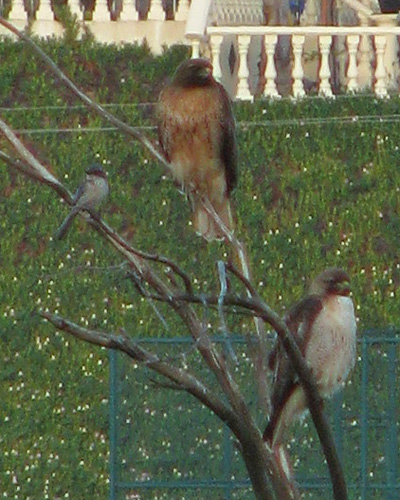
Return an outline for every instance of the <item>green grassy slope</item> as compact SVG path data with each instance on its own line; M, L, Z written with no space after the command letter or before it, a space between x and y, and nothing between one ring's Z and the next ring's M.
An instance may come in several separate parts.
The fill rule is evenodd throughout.
M50 191L8 171L6 165L1 165L0 188L0 294L1 376L0 397L2 412L0 491L12 498L106 498L108 487L108 369L106 352L77 342L53 331L33 313L40 307L49 308L83 324L111 331L123 328L133 336L187 335L174 318L168 317L169 331L165 330L149 305L141 301L126 277L119 257L79 220L65 240L57 244L49 238L68 211ZM400 278L399 160L400 128L395 118L380 120L398 113L399 98L381 102L367 96L332 100L312 99L298 103L286 102L235 103L240 155L240 179L233 196L238 218L238 236L245 241L250 251L255 283L268 304L280 312L302 294L308 279L328 265L342 266L351 273L361 329L399 323L397 289ZM219 242L207 245L192 233L188 223L190 215L188 205L161 168L140 145L113 131L84 132L85 128L108 126L86 109L71 107L79 104L45 69L30 51L19 44L0 43L0 104L2 116L18 130L37 130L21 136L73 191L86 165L95 158L106 163L112 192L103 213L106 221L141 249L161 253L179 261L195 279L199 291L216 287L215 259L224 258L225 249ZM80 44L49 42L43 47L84 90L104 103L113 103L112 111L134 125L153 126L152 105L161 87L187 52L185 48L174 49L153 60L146 48L126 46L119 49L95 45L89 39ZM249 322L234 317L229 326L237 333L249 331ZM155 138L154 129L145 132ZM78 130L58 132L58 128ZM8 148L1 138L0 148Z

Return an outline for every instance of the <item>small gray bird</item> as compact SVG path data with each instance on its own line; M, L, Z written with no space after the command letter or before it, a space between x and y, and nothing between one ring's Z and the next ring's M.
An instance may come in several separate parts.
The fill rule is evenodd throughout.
M86 169L86 176L84 180L77 189L73 197L73 208L63 222L56 232L54 238L60 240L65 236L75 216L82 210L95 210L105 199L109 192L109 187L106 173L99 164L95 163Z

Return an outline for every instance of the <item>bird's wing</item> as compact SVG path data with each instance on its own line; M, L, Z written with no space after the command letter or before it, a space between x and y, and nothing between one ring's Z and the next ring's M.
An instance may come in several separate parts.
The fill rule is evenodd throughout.
M303 355L304 354L306 345L308 341L308 336L312 328L312 326L316 318L323 308L323 302L321 297L317 295L309 295L298 302L289 310L285 317L285 321L290 331L294 337Z
M283 436L295 415L304 409L304 396L295 371L291 361L287 355L283 347L278 343L275 347L270 356L270 367L274 372L273 389L271 399L272 410L269 421L263 435L264 440L273 444L276 442L281 442ZM315 320L323 306L321 298L315 295L311 295L303 299L294 305L289 311L285 317L285 321L303 355L308 341L309 333Z
M77 202L81 197L84 191L84 182L81 182L80 184L73 195L72 198L73 205L75 205Z
M269 366L273 373L273 390L271 400L273 408L278 408L283 405L293 387L297 382L297 376L291 361L278 338L277 342L269 357ZM303 299L294 305L288 312L284 319L300 350L304 354L312 325L323 306L321 299L317 296L312 295Z
M170 155L170 136L171 132L170 128L171 112L171 108L169 104L169 97L170 91L168 87L165 90L161 92L157 106L158 137L160 145L168 162L172 161L171 160Z
M229 194L236 185L237 183L237 165L238 159L235 121L233 113L231 101L229 96L224 88L221 84L217 83L217 85L221 102L221 114L220 125L222 130L221 147L220 153L222 162L224 166L227 185L227 193Z
M235 130L235 121L229 96L222 85L215 81L212 85L203 88L189 89L176 87L172 85L166 88L161 92L157 107L158 135L159 141L167 160L171 161L176 147L182 148L186 146L190 148L193 143L192 134L197 136L197 141L203 141L208 158L219 157L224 169L228 195L237 183L237 146Z

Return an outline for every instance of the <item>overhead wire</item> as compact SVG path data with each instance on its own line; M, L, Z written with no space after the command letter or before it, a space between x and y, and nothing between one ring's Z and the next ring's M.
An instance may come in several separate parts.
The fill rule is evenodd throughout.
M259 128L262 127L268 128L291 127L296 126L300 127L315 126L333 124L352 125L361 124L384 123L396 123L400 122L400 115L393 115L380 116L368 115L360 116L360 115L337 117L333 116L324 118L310 118L288 119L257 121L238 121L237 125L239 129L243 129L255 127ZM118 127L78 127L74 128L45 128L23 129L16 129L15 132L20 135L68 134L98 133L117 132ZM156 125L140 125L135 128L141 131L152 131L156 130Z
M395 123L400 122L400 114L376 115L355 115L320 117L294 118L285 118L273 120L266 119L249 121L245 120L237 120L238 129L245 129L255 127L276 128L298 126L296 127L316 126L330 124L361 124L384 123ZM110 126L88 127L79 127L25 128L15 130L16 134L25 135L64 134L97 133L108 133L118 131L117 127ZM53 106L40 106L0 107L0 112L9 113L47 111L74 111L88 109L83 105L73 105L71 106L55 105ZM157 104L154 102L142 102L140 103L108 103L102 104L103 107L124 109L125 108L153 107ZM363 95L341 95L336 97L336 99L356 99L370 97L375 97L371 94L370 96ZM154 125L138 125L136 128L141 131L149 131L157 129ZM269 101L265 101L266 106L262 111L267 117L268 111ZM306 99L322 99L318 96L311 96ZM284 99L291 100L291 98L282 98Z

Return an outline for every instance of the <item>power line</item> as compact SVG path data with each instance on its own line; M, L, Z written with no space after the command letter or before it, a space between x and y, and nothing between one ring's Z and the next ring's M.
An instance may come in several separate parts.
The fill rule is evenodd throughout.
M20 135L34 135L57 134L69 134L67 133L76 134L87 133L110 132L115 132L119 130L117 127L80 127L76 128L53 128L31 129L18 129L13 131ZM154 126L139 126L135 129L143 131L154 130L157 128Z
M379 116L371 115L334 117L336 116L321 118L310 118L288 119L257 121L239 121L237 125L239 129L244 129L256 127L268 128L291 127L295 126L300 127L315 126L331 124L339 124L344 125L396 123L400 122L400 115L394 115ZM34 135L57 134L77 134L118 132L118 127L78 127L76 128L47 128L25 129L18 129L14 131L20 135ZM153 125L142 125L134 128L140 131L155 131L157 127Z
M0 112L20 112L44 110L72 110L87 109L86 105L80 104L75 105L57 105L35 106L4 107L0 107ZM153 107L156 105L156 101L151 102L120 103L100 103L98 104L105 108L123 108L130 107L128 108L143 107ZM338 94L334 96L334 101L343 100L373 99L380 103L380 99L374 94L354 94L351 93L347 94ZM317 95L309 95L304 99L308 101L317 100L326 100L326 97ZM291 96L284 96L279 99L280 102L287 101L295 102ZM267 105L272 101L267 100L263 101L255 101L258 103L263 102ZM236 103L240 103L240 101L235 101Z
M57 106L53 105L51 106L31 106L9 107L0 107L0 112L16 112L39 111L44 111L48 110L55 111L63 111L89 109L84 105L59 105ZM146 107L150 107L155 106L156 102L142 102L140 103L109 103L99 104L104 108L125 108Z
M287 119L259 121L252 121L250 122L242 121L238 123L241 128L252 127L270 127L293 126L300 126L300 127L313 125L336 124L349 124L354 125L358 124L385 123L396 123L400 121L400 115L393 114L393 115L383 115L378 116L374 115L357 115L337 117L334 116L322 118L309 118Z
M0 107L0 112L12 112L43 111L47 110L58 111L80 110L87 109L87 105L79 104L77 105L57 105L35 106L4 107ZM150 102L122 103L98 103L104 108L129 108L152 107L156 105L156 101ZM377 103L381 100L377 98L375 94L339 94L334 96L334 101L343 100L349 100L372 99L376 100ZM317 95L306 96L306 101L319 100L326 100L325 97ZM289 96L279 98L280 102L285 101L289 101L293 102L293 98ZM265 102L267 106L271 101L267 100L263 101L255 101L259 103ZM236 101L238 104L240 101Z

